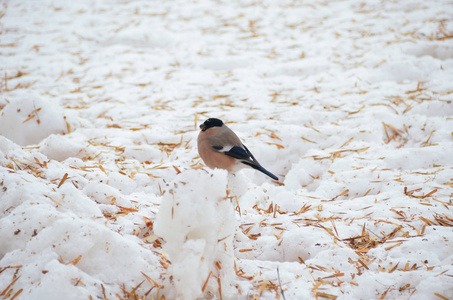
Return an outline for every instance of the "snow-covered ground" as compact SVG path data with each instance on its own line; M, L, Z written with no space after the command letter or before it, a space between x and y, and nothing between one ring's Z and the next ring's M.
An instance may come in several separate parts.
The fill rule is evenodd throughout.
M284 1L124 1L2 0L0 10L0 296L5 299L197 299L453 299L453 3L449 0L353 1ZM253 170L244 170L234 176L204 167L196 151L197 126L208 117L222 118L240 137L264 167L281 178L278 183Z

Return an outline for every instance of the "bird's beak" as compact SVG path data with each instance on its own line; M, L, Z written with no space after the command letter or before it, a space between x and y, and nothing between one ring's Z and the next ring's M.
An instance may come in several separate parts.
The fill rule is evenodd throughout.
M204 123L199 126L202 131L205 131L206 130L206 126Z

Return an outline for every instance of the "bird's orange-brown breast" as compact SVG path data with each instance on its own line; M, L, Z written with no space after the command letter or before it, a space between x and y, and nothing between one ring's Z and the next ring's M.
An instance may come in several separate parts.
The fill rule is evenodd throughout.
M234 165L235 167L236 160L233 158L213 150L208 138L218 135L222 128L220 127L213 127L204 131L200 131L197 141L199 154L205 164L210 168L216 168L225 169L232 172Z

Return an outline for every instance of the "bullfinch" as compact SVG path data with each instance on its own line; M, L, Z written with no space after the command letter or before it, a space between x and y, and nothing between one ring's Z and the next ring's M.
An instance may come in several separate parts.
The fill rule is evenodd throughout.
M222 120L214 118L210 118L200 125L201 132L200 130L197 141L199 154L205 164L209 167L214 169L215 168L225 169L229 172L233 173L245 167L250 167L259 171L267 175L273 179L278 181L278 177L268 171L262 167L245 145L243 145L237 135L229 128L224 124Z

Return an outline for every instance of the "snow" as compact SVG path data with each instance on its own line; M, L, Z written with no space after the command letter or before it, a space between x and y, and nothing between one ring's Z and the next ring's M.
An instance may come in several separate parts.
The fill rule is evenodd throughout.
M453 7L448 0L422 1L176 1L22 1L2 1L0 8L0 295L6 299L138 299L251 299L453 299L453 116ZM278 183L251 169L233 175L204 167L195 147L199 124L209 117L221 118L237 133L261 164L280 178Z
M0 134L20 145L36 144L53 133L57 133L62 134L67 132L66 128L65 117L61 108L54 102L45 100L32 93L20 95L5 106L0 117ZM40 130L35 130L37 126Z
M216 170L211 174L190 170L177 176L162 200L154 226L154 232L165 240L164 251L171 257L173 280L180 299L195 299L203 295L203 285L211 274L221 279L223 287L222 294L225 296L234 297L231 291L234 277L234 267L233 238L236 224L233 207L226 194L227 188L227 178L225 170ZM196 186L188 184L196 177L200 185ZM207 293L213 289L208 287ZM216 285L213 291L217 291Z

